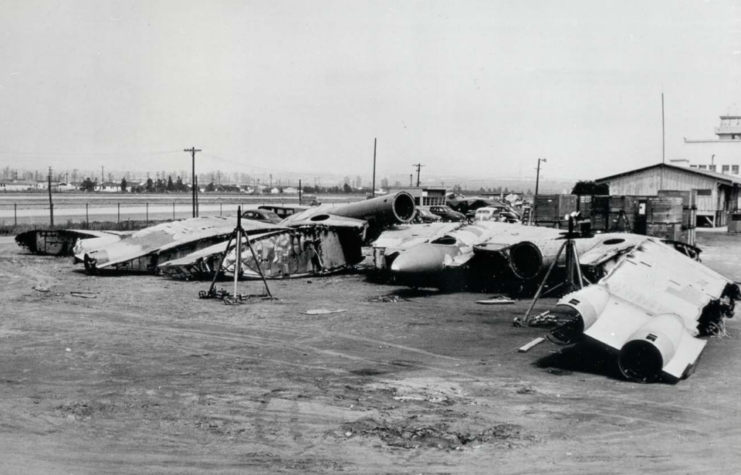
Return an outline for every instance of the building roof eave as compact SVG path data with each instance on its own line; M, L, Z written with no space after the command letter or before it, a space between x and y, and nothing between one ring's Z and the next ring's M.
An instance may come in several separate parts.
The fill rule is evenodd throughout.
M595 183L600 184L606 183L614 179L656 168L665 168L691 174L700 175L728 185L736 185L741 184L741 178L739 178L715 172L690 168L667 164L658 163L653 165L605 177L599 179L595 179Z

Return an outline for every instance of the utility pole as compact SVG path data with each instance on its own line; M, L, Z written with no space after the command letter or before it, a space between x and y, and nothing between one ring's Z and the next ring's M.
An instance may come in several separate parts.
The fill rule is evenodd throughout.
M303 204L302 203L302 181L303 180L299 179L298 184L298 189L299 205Z
M536 176L536 183L535 196L539 195L538 194L539 188L539 175L541 162L546 162L548 161L544 158L538 158L538 162Z
M662 119L662 168L660 178L660 186L659 190L663 189L664 166L665 162L665 128L664 105L664 95L662 91L661 97Z
M103 186L103 183L105 182L104 175L104 166L101 166L101 190Z
M196 205L197 199L197 193L195 173L195 153L203 151L200 149L196 149L194 146L190 149L184 149L184 152L190 152L192 155L192 178L191 182L192 188L192 217L197 217L197 209Z
M372 187L372 197L375 197L375 189L376 167L376 156L377 138L374 138L374 143L373 162L373 166Z
M50 167L49 166L48 183L49 206L50 212L50 225L53 229L54 225L53 203L52 201L51 180L52 174L52 168Z
M425 166L426 165L418 164L414 164L411 166L417 167L417 180L416 187L419 187L420 185L420 175L421 167Z

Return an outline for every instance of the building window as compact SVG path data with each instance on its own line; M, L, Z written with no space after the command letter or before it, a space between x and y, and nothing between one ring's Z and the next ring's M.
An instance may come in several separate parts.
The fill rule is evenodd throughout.
M730 170L730 166L728 165L722 165L722 172L724 173L728 173Z
M705 165L699 165L699 169L705 170L706 168L707 170L707 166Z
M739 173L739 165L732 165L732 174L738 175Z
M696 169L699 167L696 165L690 165L690 168Z
M708 169L711 171L716 171L716 165L709 165Z
M698 189L697 191L697 195L700 196L712 196L712 190L710 189Z

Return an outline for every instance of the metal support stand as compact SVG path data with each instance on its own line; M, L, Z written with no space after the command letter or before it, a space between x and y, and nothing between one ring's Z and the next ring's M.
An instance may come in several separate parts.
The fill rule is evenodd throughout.
M249 238L242 227L241 222L241 207L238 207L237 222L237 226L232 233L225 249L223 253L220 257L218 265L214 269L214 276L208 292L201 291L199 294L201 298L213 298L217 297L219 293L215 290L216 283L222 270L223 263L229 251L233 241L235 241L235 249L236 253L235 257L234 274L234 292L230 298L225 292L220 292L226 302L238 302L242 300L238 292L238 282L241 271L242 239L244 237L252 256L260 276L263 282L266 294L268 299L273 300L274 298L271 293L267 282Z
M565 287L568 293L584 288L586 280L582 274L579 262L579 257L574 238L574 220L571 216L569 219L569 230L566 235L566 239L559 249L553 263L549 266L548 270L535 295L522 321L516 320L516 322L524 326L528 326L531 313L539 298L561 287ZM544 293L543 290L562 253L565 253L565 273L564 280Z

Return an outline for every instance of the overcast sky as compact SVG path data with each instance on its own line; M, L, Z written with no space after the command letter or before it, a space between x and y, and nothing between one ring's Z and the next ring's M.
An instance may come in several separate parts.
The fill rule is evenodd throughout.
M205 150L198 158L199 169L260 170L311 176L325 172L370 177L374 136L378 138L378 175L412 173L412 163L424 163L424 174L506 177L533 176L537 157L546 157L545 178L593 178L661 161L661 92L665 92L667 159L682 155L682 137L712 137L720 114L741 110L741 1L673 1L308 1L204 1L2 0L0 8L0 166L5 167L106 168L131 171L189 169L190 158L181 149L194 145Z

